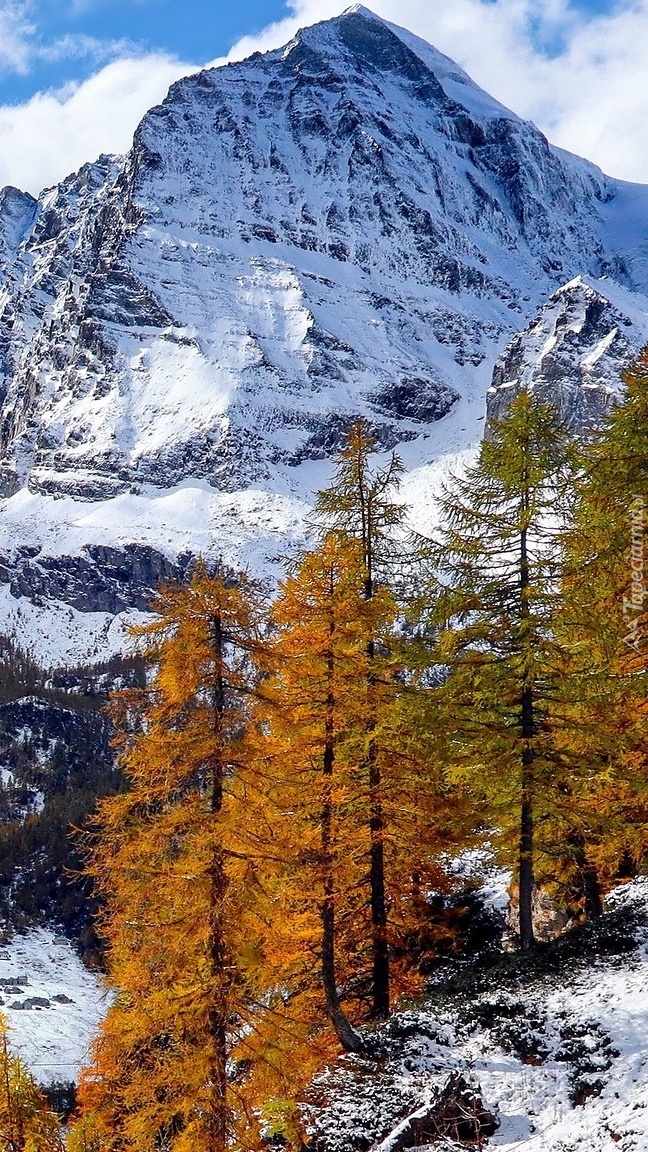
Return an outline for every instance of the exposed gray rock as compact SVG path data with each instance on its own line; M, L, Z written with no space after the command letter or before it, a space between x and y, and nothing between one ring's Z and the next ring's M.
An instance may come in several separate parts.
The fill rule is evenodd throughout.
M54 557L40 554L40 550L23 549L13 557L0 557L0 581L10 584L13 597L25 597L37 604L49 599L62 601L83 612L105 612L115 615L127 609L149 610L156 591L163 583L182 579L193 558L186 554L173 563L161 553L147 545L128 544L122 549L109 546L88 545L79 556Z
M615 246L613 221L618 187L594 167L551 148L539 131L485 96L451 60L361 8L300 32L286 49L184 78L143 118L126 158L101 157L35 200L9 188L0 195L0 263L5 260L6 299L0 319L0 497L27 485L33 493L101 500L149 483L169 488L191 475L227 491L275 478L296 486L295 467L337 446L341 432L358 413L375 421L384 447L424 435L466 394L484 395L487 361L558 284L578 272L610 273L639 284L642 266Z
M44 1008L49 1009L51 1006L50 1000L44 997L29 997L22 1001L15 1001L8 1005L10 1009L17 1010L24 1010L28 1011L35 1010L39 1011Z
M369 398L374 406L380 411L396 417L419 421L423 423L432 423L446 416L459 398L458 393L439 381L419 377L405 376L400 380L386 385L371 394Z
M10 186L0 189L0 285L3 279L2 273L8 263L15 255L21 242L33 223L37 213L38 203L34 197Z
M523 388L532 391L541 402L552 404L566 426L580 435L587 436L598 427L620 393L622 373L645 342L647 334L646 323L631 319L602 294L579 277L556 291L523 332L516 335L495 365L492 384L487 396L488 420L501 419L506 413L514 396Z

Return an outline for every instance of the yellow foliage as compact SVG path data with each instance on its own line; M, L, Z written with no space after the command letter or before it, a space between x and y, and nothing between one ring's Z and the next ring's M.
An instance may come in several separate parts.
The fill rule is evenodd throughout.
M59 1119L50 1109L44 1096L18 1057L10 1053L7 1041L7 1026L5 1018L0 1015L0 1152L63 1152L63 1144Z

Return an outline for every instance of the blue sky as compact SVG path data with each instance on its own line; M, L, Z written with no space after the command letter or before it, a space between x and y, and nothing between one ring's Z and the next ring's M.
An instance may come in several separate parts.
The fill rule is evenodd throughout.
M257 34L268 24L286 15L286 9L280 0L161 0L39 0L24 6L24 23L31 28L29 39L33 54L25 71L6 64L0 72L0 103L22 101L40 90L59 86L68 81L85 79L97 68L97 63L125 52L164 51L181 59L201 63L226 54L235 42L247 34Z
M259 34L266 26L288 15L288 7L280 0L39 0L23 6L25 24L30 27L31 58L20 69L6 64L0 71L0 103L13 103L25 100L38 91L59 87L69 81L83 81L96 70L97 64L125 53L163 51L184 61L203 63L226 54L242 36ZM570 0L574 9L593 15L612 10L616 0Z
M148 107L162 99L169 84L180 75L232 52L235 58L287 42L298 26L336 15L350 0L0 0L0 185L11 182L35 192L102 151L126 151L135 126ZM648 0L365 0L379 14L409 28L457 60L482 86L519 114L534 119L554 142L595 160L613 174L648 181L648 145L644 141L648 110L648 86L643 80L648 49Z

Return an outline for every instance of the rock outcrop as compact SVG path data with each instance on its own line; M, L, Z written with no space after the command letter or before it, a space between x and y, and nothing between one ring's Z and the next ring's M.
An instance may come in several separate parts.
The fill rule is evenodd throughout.
M532 391L542 402L553 404L565 426L587 438L596 429L619 395L621 388L621 376L648 337L648 317L639 315L633 319L611 303L610 299L579 277L556 291L524 330L514 337L494 367L492 385L487 394L487 419L502 419L512 399L522 388Z

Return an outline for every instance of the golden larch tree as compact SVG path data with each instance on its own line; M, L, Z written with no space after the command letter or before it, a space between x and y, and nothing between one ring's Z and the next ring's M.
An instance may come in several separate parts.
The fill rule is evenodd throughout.
M252 909L253 869L240 850L244 821L238 776L244 762L250 694L254 686L262 611L257 590L244 578L211 577L199 566L189 585L165 588L155 604L156 620L138 630L154 672L147 688L122 693L114 703L120 759L130 790L100 802L90 870L105 901L99 926L106 940L110 979L116 993L94 1048L94 1061L82 1080L81 1097L85 1115L93 1114L92 1139L102 1139L101 1149L223 1152L235 1146L249 1123L257 1123L237 1088L246 1068L240 1046L249 1031L259 977L255 970L255 941L259 930Z

